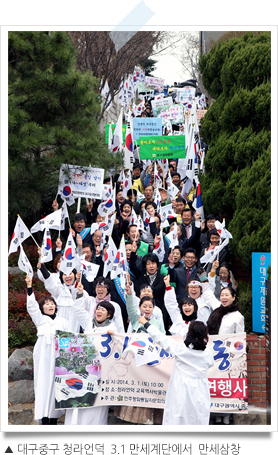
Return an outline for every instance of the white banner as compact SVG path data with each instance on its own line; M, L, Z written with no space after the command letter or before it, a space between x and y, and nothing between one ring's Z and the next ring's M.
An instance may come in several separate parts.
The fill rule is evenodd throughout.
M89 198L102 199L103 183L104 173L104 169L95 168L78 166L63 164L60 169L59 185L58 190L58 194L68 197L72 196L76 198L79 197Z

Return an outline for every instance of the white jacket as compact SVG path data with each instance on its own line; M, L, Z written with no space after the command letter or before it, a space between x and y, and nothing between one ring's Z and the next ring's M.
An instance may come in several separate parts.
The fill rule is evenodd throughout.
M238 311L227 313L227 314L223 316L221 324L219 330L218 334L239 333L244 333L245 331L244 320L244 316ZM221 302L215 297L209 283L203 283L203 295L207 303L211 306L212 310L213 310L221 306Z
M55 395L54 391L55 369L55 351L58 347L55 343L55 334L56 330L70 331L69 321L56 315L54 320L50 317L41 313L38 303L35 298L34 293L27 297L27 310L37 328L37 334L38 338L33 350L34 372L35 409L35 420L40 421L43 417L58 418L65 412L62 410L55 410Z
M203 351L199 350L195 350L185 346L184 342L178 342L163 334L154 326L149 326L147 330L155 342L159 343L163 349L175 357L175 363L168 387L165 404L162 425L209 425L210 407L211 402L210 397L209 384L207 376L207 371L214 363L212 352L207 348Z

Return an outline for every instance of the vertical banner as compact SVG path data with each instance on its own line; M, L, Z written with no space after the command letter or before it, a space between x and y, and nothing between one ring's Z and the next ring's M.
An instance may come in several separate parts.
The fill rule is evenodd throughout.
M265 333L265 326L266 328L265 319L266 292L265 282L267 279L267 270L271 263L271 253L266 253L256 252L252 254L252 329L254 332Z

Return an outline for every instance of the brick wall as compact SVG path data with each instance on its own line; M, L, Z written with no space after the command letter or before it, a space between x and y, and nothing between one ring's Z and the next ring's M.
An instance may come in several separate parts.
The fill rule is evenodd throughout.
M247 342L249 349L247 357L247 367L248 389L248 401L249 405L250 405L262 408L267 408L266 373L266 340L264 335L249 334L251 335L247 335Z

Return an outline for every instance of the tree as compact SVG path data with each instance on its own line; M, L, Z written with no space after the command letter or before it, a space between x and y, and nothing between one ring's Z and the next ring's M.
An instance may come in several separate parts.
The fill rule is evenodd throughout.
M98 167L107 168L120 163L120 158L109 153L103 137L100 133L96 119L100 111L100 98L98 94L98 80L89 72L82 73L76 70L76 51L67 32L10 32L9 37L9 199L9 212L13 226L18 212L24 220L29 219L31 223L50 211L51 203L57 192L60 165L64 163Z
M201 177L203 200L206 211L221 214L226 220L233 237L231 244L231 251L242 259L243 266L250 270L252 252L270 251L270 143L271 139L270 124L271 91L270 78L270 32L258 34L247 33L243 36L224 40L214 45L208 54L200 57L200 65L204 86L215 100L202 121L201 134L210 147L205 162L206 173Z
M199 80L200 76L199 65L200 45L199 32L190 32L180 32L180 50L178 54L177 52L177 57L182 65L185 72L189 74L191 79Z
M107 100L103 105L102 109L98 116L100 122L105 110L114 97L119 91L120 85L124 78L129 74L133 74L134 67L152 55L157 45L163 43L167 38L167 33L158 31L156 32L137 32L117 53L113 42L108 31L95 31L83 32L77 31L75 32L68 32L75 46L78 50L78 59L77 61L78 67L82 72L87 71L92 71L93 75L99 79L100 83L100 91L102 90L107 79L111 96L111 101Z

